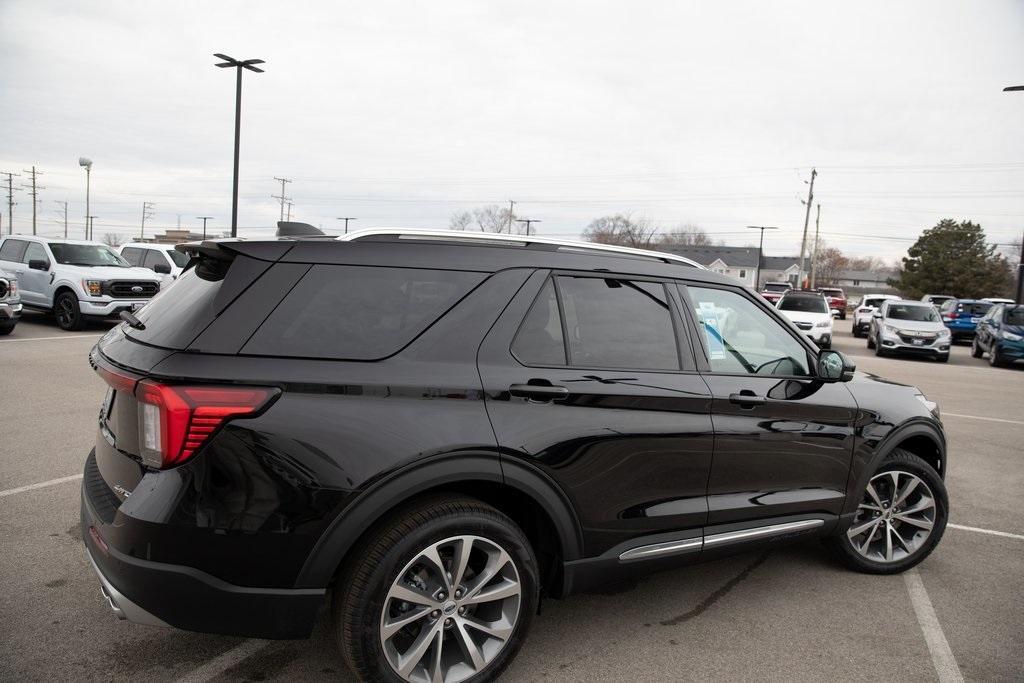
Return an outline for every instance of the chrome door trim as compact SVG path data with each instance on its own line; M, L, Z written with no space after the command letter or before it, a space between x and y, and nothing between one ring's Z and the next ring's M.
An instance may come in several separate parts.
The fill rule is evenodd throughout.
M628 550L619 555L619 562L625 562L680 554L699 551L703 544L702 537L697 537L642 546Z
M713 546L752 540L820 527L824 525L824 519L810 519L799 521L763 526L716 534L704 537L704 546Z

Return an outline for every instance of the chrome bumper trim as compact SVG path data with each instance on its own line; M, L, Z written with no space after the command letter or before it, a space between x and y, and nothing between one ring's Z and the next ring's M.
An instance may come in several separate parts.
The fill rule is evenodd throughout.
M711 535L704 538L704 546L712 546L752 540L820 527L824 525L824 519L810 519L741 530Z
M619 561L624 562L666 556L699 551L704 543L701 537L689 539L679 540L642 546L625 551L619 555Z

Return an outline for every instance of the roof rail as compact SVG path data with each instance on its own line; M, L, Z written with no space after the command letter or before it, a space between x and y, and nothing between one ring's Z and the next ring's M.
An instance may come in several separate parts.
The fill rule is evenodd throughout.
M706 270L704 266L688 258L674 254L650 250L596 243L554 239L534 236L442 230L427 230L388 228L371 228L352 232L336 238L340 241L354 241L364 238L378 236L394 236L400 238L405 237L411 239L434 239L440 241L476 242L487 243L502 243L513 245L547 244L573 250L607 252L611 255L618 254L646 257Z

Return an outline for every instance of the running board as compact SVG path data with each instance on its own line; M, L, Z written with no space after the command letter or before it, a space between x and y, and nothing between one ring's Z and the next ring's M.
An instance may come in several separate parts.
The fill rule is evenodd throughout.
M823 526L825 522L821 519L809 519L714 534L702 537L645 545L625 551L619 555L619 562L626 562L672 556L700 551L705 547L716 547L784 535L804 531Z

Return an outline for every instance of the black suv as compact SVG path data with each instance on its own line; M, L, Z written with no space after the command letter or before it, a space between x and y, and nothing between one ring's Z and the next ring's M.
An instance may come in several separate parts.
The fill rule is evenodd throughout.
M369 232L352 239L232 240L178 246L192 258L176 284L102 338L89 357L109 387L99 415L98 437L85 465L81 513L86 547L112 609L129 620L193 630L268 638L305 638L329 596L336 635L347 663L365 680L481 681L498 675L521 646L541 597L559 597L642 572L800 539L823 538L852 569L881 574L903 571L924 559L939 541L947 521L946 444L937 408L916 389L856 373L841 353L819 350L754 291L677 256L519 237Z

